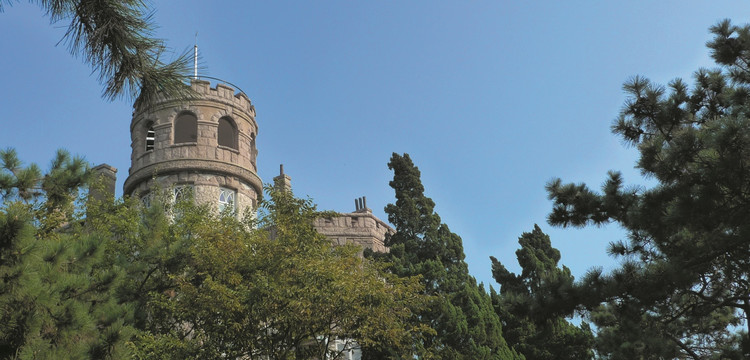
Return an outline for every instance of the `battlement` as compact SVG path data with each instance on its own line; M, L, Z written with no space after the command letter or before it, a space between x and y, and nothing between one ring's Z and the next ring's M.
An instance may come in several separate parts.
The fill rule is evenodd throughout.
M211 81L196 79L190 79L190 86L197 96L194 98L187 99L188 102L193 101L212 101L227 104L246 112L254 118L256 115L255 108L248 96L242 91L235 92L234 88L225 84L220 82L216 83L215 87L211 87ZM176 101L176 99L168 98L163 94L159 94L155 103L151 105L152 110L159 107L159 104L166 105L171 102ZM134 104L133 117L135 118L140 113L146 110L137 104Z
M215 87L211 87L211 82L204 80L195 80L191 80L191 88L197 93L201 95L201 99L209 99L224 102L229 102L235 106L248 111L254 118L255 114L255 109L251 101L244 92L240 91L236 93L234 88L222 83L217 83Z
M394 234L395 230L371 213L373 212L364 206L365 202L364 198L355 199L356 211L351 213L341 213L334 217L328 218L319 218L314 220L313 225L316 230L330 239L336 244L340 245L347 244L354 244L364 248L368 248L377 252L387 252L388 250L384 243L388 234Z

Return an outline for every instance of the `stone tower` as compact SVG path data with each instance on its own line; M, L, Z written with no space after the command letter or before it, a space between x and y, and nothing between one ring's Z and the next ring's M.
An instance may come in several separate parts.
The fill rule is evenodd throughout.
M262 190L262 182L257 173L255 139L259 129L255 120L255 109L248 97L242 91L236 94L233 88L219 83L214 89L208 81L192 80L191 86L195 93L192 99L182 100L161 98L148 106L139 106L134 109L130 130L131 134L131 164L129 175L124 184L124 194L144 198L155 186L173 192L176 199L189 188L198 203L213 204L218 211L232 205L240 215L247 209L255 209Z

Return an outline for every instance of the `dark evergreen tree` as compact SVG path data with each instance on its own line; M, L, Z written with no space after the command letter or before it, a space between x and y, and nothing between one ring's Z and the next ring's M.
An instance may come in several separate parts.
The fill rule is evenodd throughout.
M732 331L727 325L736 326L740 324L734 312L727 307L703 314L698 311L691 310L691 305L682 302L691 300L687 296L675 296L652 303L645 303L635 298L624 301L617 299L597 307L591 311L590 318L597 328L597 334L595 347L602 358L614 360L643 359L744 359L738 346L741 335ZM686 316L679 312L687 312Z
M391 223L395 226L396 234L386 240L386 245L390 247L390 253L375 255L390 263L391 272L399 276L421 276L426 294L434 296L432 306L428 309L415 314L413 321L428 325L435 330L434 334L424 337L415 348L415 355L427 358L450 359L513 359L522 358L509 348L502 336L500 321L493 310L490 297L469 273L460 237L450 231L434 211L434 202L425 196L418 169L406 153L402 156L394 153L388 165L395 173L390 185L395 189L396 203L387 205L385 210ZM384 348L378 354L373 350L369 353L370 358L386 357L388 353Z
M129 352L126 342L134 331L128 324L132 309L117 302L113 290L121 274L118 269L105 261L106 241L98 236L87 234L78 217L74 202L87 177L87 164L80 158L71 158L66 152L59 152L50 169L44 176L35 164L24 168L13 150L0 151L0 197L3 201L0 205L0 358L64 358L69 359L92 358L101 359L126 357Z
M518 352L524 355L527 360L576 360L591 359L593 355L593 334L585 321L579 328L571 324L564 317L573 315L562 306L572 288L574 279L567 267L557 268L560 257L559 251L551 246L549 236L543 233L536 224L532 232L523 234L519 239L520 249L515 252L523 273L519 275L510 272L495 258L491 256L493 277L501 286L499 294L492 293L493 304L502 322L505 339Z
M658 182L653 188L626 187L620 174L612 171L599 194L584 185L564 184L558 179L549 183L547 189L555 205L548 222L561 226L585 226L616 222L628 232L628 241L614 242L610 248L611 254L621 257L623 264L609 275L594 270L583 279L576 301L596 310L591 317L601 330L600 352L613 358L632 358L634 350L650 349L651 353L637 356L702 359L715 357L728 358L750 358L750 341L747 330L737 332L737 325L750 326L747 317L750 312L750 142L750 26L734 26L726 19L711 28L714 38L708 44L712 57L722 67L712 70L698 69L692 88L681 80L674 80L666 87L656 85L641 77L635 77L623 85L628 97L619 117L613 125L613 132L640 151L640 158L636 165L644 175ZM626 341L632 346L611 346L618 338ZM650 331L639 331L645 324Z

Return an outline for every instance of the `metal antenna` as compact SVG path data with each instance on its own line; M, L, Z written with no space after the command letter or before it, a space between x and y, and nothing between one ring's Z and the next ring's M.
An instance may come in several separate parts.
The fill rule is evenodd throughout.
M195 36L194 55L194 79L197 80L198 76L198 51L197 38L198 32L196 32Z

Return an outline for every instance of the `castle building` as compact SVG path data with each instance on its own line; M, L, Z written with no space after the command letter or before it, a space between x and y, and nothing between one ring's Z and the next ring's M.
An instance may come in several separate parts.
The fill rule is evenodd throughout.
M240 215L247 209L257 209L257 202L262 193L262 182L257 173L255 139L259 129L255 120L255 110L248 97L242 92L235 94L234 89L220 83L213 89L207 81L195 80L190 84L196 95L186 101L161 97L151 104L135 106L131 126L131 166L124 187L124 195L144 197L154 188L173 189L176 199L190 189L197 202L208 204L221 211L228 206L234 207Z
M155 190L170 190L175 200L190 192L197 202L207 204L217 211L233 208L238 217L249 211L254 215L263 191L263 183L257 172L257 161L256 137L258 133L255 109L250 100L241 90L237 94L232 87L222 84L212 88L210 82L195 79L190 83L194 94L188 99L174 99L162 97L150 104L135 105L130 127L131 137L131 164L124 186L124 195L148 200ZM328 218L318 218L313 223L314 228L336 245L353 244L380 252L389 251L383 242L387 236L395 232L388 224L376 217L366 205L366 198L355 199L355 211ZM91 189L90 198L100 200L113 197L117 170L105 163L92 168L102 186ZM335 339L330 346L341 352L340 360L361 360L361 349L347 340ZM279 175L273 178L274 186L280 190L291 191L291 177L286 174L281 164Z
M197 202L209 205L219 212L231 206L240 217L247 211L255 212L263 190L263 183L257 172L257 161L256 137L258 133L255 109L245 93L223 84L218 84L212 88L210 82L196 79L191 82L193 96L187 99L176 99L161 97L152 104L135 105L130 127L131 137L131 166L124 184L124 195L147 199L155 189L172 190L175 200L189 191ZM380 252L388 251L384 244L386 234L395 232L390 226L375 216L366 206L365 198L355 199L355 212L341 213L338 217L315 220L314 225L318 232L326 236L335 244L351 243ZM277 188L291 190L291 178L285 174L282 165L279 175L273 179ZM116 170L105 165L94 168L106 177L113 186Z

